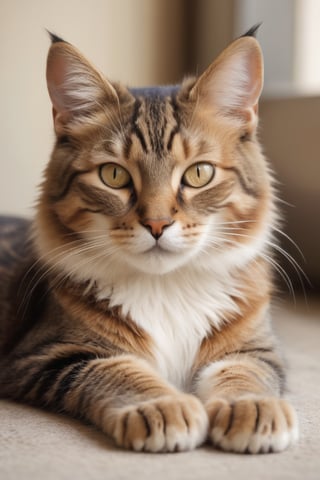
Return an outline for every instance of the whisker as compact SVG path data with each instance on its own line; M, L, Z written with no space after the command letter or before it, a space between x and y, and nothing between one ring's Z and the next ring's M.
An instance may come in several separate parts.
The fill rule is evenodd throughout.
M283 267L274 259L270 256L265 253L259 251L258 256L259 256L267 261L278 273L286 285L290 294L293 298L295 303L296 303L296 297L291 279ZM229 239L225 239L220 237L220 238L222 242L224 241L230 245L236 247L238 246L237 242L234 241Z
M288 235L280 229L273 227L273 230L280 234L281 235L289 241L297 250L301 256L304 261L305 263L306 261L305 257L302 251L295 241Z
M19 306L18 313L23 308L22 316L24 317L28 307L30 299L38 285L47 277L64 263L72 256L78 257L93 250L101 250L98 254L89 258L83 258L77 262L77 268L65 274L66 277L74 274L83 268L87 263L92 262L103 257L110 256L119 249L115 246L109 247L106 250L106 244L101 240L105 240L105 236L101 237L102 238L97 237L86 245L82 245L81 248L74 248L74 244L78 243L77 241L71 242L73 247L66 251L65 250L66 246L64 245L57 247L41 257L33 264L25 275L21 283L20 289L25 282L29 273L35 268L35 272L28 283L29 285L33 284L30 290L25 285L25 293ZM47 254L59 250L50 260L50 263L55 263L49 266L42 265L38 270L37 266L49 255ZM61 276L61 272L58 273L57 277Z
M279 274L285 283L287 287L289 292L292 296L294 300L295 305L296 303L296 297L291 279L283 267L271 257L265 254L261 254L262 258L263 258L270 263L273 267Z
M266 239L265 241L265 245L271 247L273 251L280 253L289 263L293 268L298 278L303 291L306 298L306 294L305 287L303 279L304 279L308 282L309 286L311 283L302 268L294 258L280 246L278 244ZM296 299L293 287L293 283L288 274L282 266L277 262L273 259L262 252L259 252L259 255L264 256L265 259L268 259L269 263L273 266L282 278L287 286L290 293L296 302ZM232 232L228 229L223 229L218 232L223 236L219 238L221 242L225 241L229 243L227 238L226 240L224 236L246 238L253 241L255 237L247 234L241 233ZM237 246L236 242L232 242L233 246Z

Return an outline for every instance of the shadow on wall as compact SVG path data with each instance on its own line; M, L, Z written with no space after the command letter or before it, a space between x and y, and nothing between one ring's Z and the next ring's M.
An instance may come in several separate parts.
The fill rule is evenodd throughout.
M284 219L283 229L297 244L305 258L305 262L295 246L284 237L281 241L283 246L301 266L308 276L312 284L309 292L320 293L320 226L319 217L320 195L320 132L319 128L320 108L320 97L293 97L291 98L263 99L260 106L261 138L265 152L275 170L278 183L279 197L286 202L281 205ZM290 264L282 259L284 266L296 288L302 287L299 277Z

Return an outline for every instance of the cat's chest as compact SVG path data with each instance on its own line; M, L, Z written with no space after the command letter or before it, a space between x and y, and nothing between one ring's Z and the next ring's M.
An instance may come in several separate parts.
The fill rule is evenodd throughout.
M142 276L114 286L110 298L111 305L121 306L124 315L130 315L131 319L148 333L152 340L152 351L157 369L162 376L176 386L187 391L190 387L192 366L203 339L212 331L212 327L219 329L223 323L226 312L234 311L236 307L231 298L234 288L230 288L230 296L225 285L220 283L205 275L197 277L190 275L176 275L155 278Z

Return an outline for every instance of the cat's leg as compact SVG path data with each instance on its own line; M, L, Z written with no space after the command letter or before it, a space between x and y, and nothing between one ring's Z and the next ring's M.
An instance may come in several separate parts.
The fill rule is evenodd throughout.
M239 353L225 357L225 359L213 362L205 367L198 373L196 383L196 393L203 402L208 413L209 419L209 437L213 445L227 451L257 453L277 451L283 450L298 438L298 429L296 413L291 405L280 397L281 384L283 380L283 373L280 362L275 353L257 349L254 353Z
M95 402L91 420L98 425L103 420L103 428L115 441L117 445L139 451L141 450L154 452L163 451L177 451L190 450L203 443L207 437L208 427L208 417L202 403L194 396L181 393L161 379L145 362L129 357L111 359L113 373L108 369L108 377L111 372L111 384L115 397L110 403L110 406L106 409L104 405L104 396L100 393L98 398Z
M166 382L144 361L132 355L120 355L107 358L98 358L97 354L70 346L60 347L51 348L44 354L21 355L10 364L11 377L0 377L0 394L36 405L45 406L56 411L61 411L87 420L109 435L117 445L125 448L155 452L162 451L177 451L190 450L206 441L208 430L208 417L203 405L199 399L194 396L182 393Z

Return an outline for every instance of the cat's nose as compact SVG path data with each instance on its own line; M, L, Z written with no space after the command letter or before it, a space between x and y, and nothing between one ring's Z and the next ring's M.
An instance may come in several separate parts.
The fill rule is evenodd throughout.
M168 227L174 223L174 222L171 217L167 217L163 218L156 219L148 218L141 221L141 224L150 231L151 234L156 240L160 238L163 233L164 229Z

